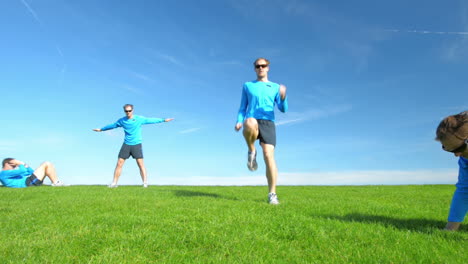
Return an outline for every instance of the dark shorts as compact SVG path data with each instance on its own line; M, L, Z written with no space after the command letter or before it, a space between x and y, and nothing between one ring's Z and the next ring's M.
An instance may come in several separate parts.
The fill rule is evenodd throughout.
M43 183L44 182L40 180L35 176L37 175L32 174L27 178L26 179L26 186L30 187L33 186L41 186Z
M268 144L275 146L276 146L276 130L275 125L273 121L267 120L257 119L258 126L259 132L258 139L259 139L261 143Z
M142 149L142 145L141 143L136 145L128 145L124 143L122 146L118 155L118 158L127 159L131 156L135 159L142 159L143 157Z

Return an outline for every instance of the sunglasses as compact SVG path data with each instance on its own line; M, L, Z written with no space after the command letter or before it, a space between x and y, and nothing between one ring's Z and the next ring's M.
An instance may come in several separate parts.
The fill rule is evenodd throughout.
M132 110L134 109L130 110L123 110L127 113L134 111Z
M259 64L255 65L256 70L257 69L261 68L265 68L268 67L268 64Z
M448 150L444 148L446 147L442 145L442 149L448 152L455 153L460 153L465 152L468 147L468 139L466 139L462 145L452 150Z

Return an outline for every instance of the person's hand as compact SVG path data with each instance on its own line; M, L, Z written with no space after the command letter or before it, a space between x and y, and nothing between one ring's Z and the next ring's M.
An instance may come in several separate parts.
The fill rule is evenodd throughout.
M101 132L103 130L99 129L93 129L93 131L97 132Z
M238 131L242 128L242 123L237 123L235 127L235 130Z
M19 165L26 164L22 161L18 160L14 159L16 160L13 160L16 165Z
M11 161L7 163L12 169L16 169L17 166L16 163L15 163L12 161Z
M9 163L9 165L11 165L13 167L20 166L18 165L25 164L24 162L14 159L15 160L11 160Z
M281 100L285 100L286 96L286 86L281 84L279 89L279 93L280 93Z
M168 122L169 122L175 119L173 118L168 118L163 121Z

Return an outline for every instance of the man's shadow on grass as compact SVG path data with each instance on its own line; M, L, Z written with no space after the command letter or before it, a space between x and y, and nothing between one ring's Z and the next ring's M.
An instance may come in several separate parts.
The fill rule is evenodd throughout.
M415 231L425 233L432 233L437 230L442 230L445 226L447 222L443 221L428 219L421 218L413 219L408 219L398 218L380 215L373 215L358 213L352 213L342 216L331 215L329 216L323 216L324 218L342 221L367 223L374 224L378 224L386 226L391 226L397 228L397 229ZM466 232L467 228L466 226L462 225L458 231Z
M176 196L181 197L209 197L218 199L237 200L239 200L231 197L230 197L219 195L220 194L210 193L197 191L183 190L175 190L174 193Z

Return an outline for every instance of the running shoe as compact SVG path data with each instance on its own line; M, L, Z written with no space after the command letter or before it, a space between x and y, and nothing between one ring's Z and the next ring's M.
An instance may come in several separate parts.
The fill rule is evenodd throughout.
M276 193L269 193L268 196L269 204L271 204L275 205L279 204L279 201L277 196Z
M256 161L256 151L254 152L248 152L248 159L247 166L250 171L256 171L258 167L258 165Z
M51 186L56 187L66 187L70 185L68 185L63 183L62 181L58 180L56 180L58 181L54 183L53 182Z

